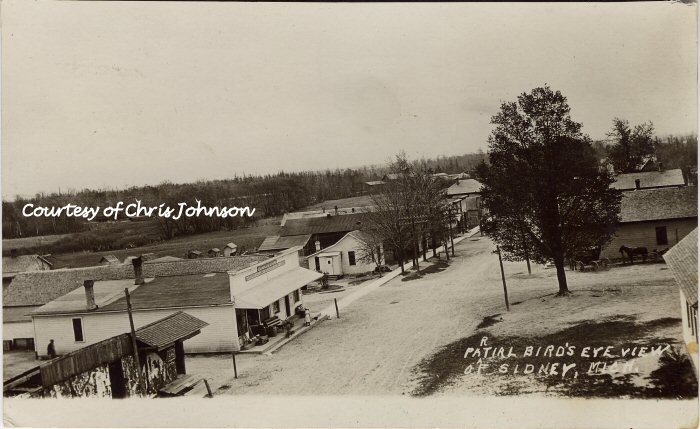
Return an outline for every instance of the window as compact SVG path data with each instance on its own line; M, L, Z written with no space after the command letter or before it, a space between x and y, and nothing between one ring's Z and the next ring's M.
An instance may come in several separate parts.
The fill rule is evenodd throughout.
M294 303L300 301L300 296L299 291L298 289L293 292Z
M74 318L73 320L72 318L72 323L74 335L74 340L77 342L83 342L84 340L83 330L82 325L82 319L80 318Z
M355 252L353 251L348 251L348 255L349 265L353 266L356 265Z
M667 232L666 227L656 227L656 237L657 245L667 245L668 243Z
M279 300L276 301L272 303L272 307L273 311L272 312L273 314L276 313L280 312L280 307Z

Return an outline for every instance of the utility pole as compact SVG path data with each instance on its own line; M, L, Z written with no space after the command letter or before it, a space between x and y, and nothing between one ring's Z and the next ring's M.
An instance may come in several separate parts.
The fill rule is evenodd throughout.
M502 281L503 285L505 302L507 311L509 312L509 303L507 289L503 266L500 249L498 245L497 246L496 253L498 254L500 269L502 277Z
M146 388L141 369L136 337L132 313L132 310L128 288L125 288L125 292L127 307L128 315L130 324L131 336L133 350L133 354L135 362L138 379L140 393L145 396L146 392Z

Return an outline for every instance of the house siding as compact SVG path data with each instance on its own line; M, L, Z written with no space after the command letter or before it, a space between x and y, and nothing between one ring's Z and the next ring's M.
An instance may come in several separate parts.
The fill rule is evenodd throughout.
M12 340L18 338L34 338L34 332L32 323L29 319L28 321L14 322L9 322L3 323L3 340Z
M644 222L626 223L619 225L612 240L601 252L601 258L616 259L621 259L619 248L623 245L630 247L646 247L650 253L655 249L660 250L670 248L681 240L693 230L697 227L697 218L685 219L663 220ZM657 244L656 237L656 227L666 227L667 232L668 244L662 245Z
M129 331L130 327L127 312L122 312L108 313L39 316L33 317L34 329L36 334L35 343L36 350L39 355L45 355L49 339L54 339L57 354L61 355L100 341ZM206 322L210 325L203 328L200 334L184 342L185 353L229 352L235 350L234 345L236 337L235 313L232 305L211 307L193 307L180 309ZM157 321L178 311L179 309L160 309L158 310L138 310L133 312L134 324L136 329L147 324ZM72 318L82 318L84 342L76 342L73 335Z
M375 266L374 262L364 262L362 259L364 254L363 245L358 239L350 235L345 237L330 247L322 249L325 252L338 251L340 252L342 272L343 275L352 274L359 274L368 272L374 270ZM355 251L355 257L356 265L350 265L348 253L350 251ZM315 269L314 255L307 259L309 268L316 270ZM382 265L384 262L384 252L382 248Z
M680 306L682 317L682 328L683 336L687 351L690 356L697 375L698 371L698 331L697 333L698 326L692 327L692 323L697 323L697 308L695 308L688 303L687 299L682 290L680 290ZM695 312L696 321L693 321L689 312Z

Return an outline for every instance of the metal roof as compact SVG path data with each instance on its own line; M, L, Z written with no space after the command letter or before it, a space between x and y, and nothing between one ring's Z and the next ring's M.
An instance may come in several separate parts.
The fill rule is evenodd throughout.
M234 304L236 308L260 309L265 307L284 296L308 284L321 278L323 274L296 266L293 270L287 271L270 279L264 283L257 285L234 295Z
M683 292L687 301L694 306L698 303L698 230L696 228L668 251L663 256L667 264L670 268L678 286Z

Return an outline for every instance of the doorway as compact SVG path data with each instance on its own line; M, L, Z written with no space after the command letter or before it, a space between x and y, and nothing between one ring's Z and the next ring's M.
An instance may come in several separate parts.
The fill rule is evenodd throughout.
M285 298L285 308L287 317L288 317L292 316L291 312L291 308L289 296L290 295L286 295Z

